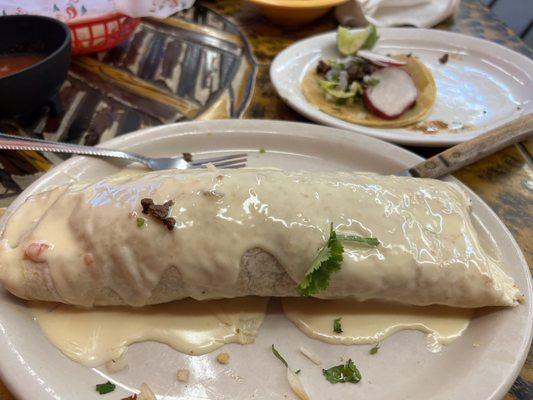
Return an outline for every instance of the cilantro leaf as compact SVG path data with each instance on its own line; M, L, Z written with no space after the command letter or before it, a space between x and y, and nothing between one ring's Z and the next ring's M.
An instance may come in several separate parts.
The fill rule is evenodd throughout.
M343 332L341 324L341 321L342 317L338 317L340 318L335 319L333 325L333 331L336 333L341 333Z
M333 384L338 383L343 383L347 382L354 383L358 383L362 378L360 373L356 366L350 358L345 365L341 364L327 369L323 369L323 374L328 381Z
M272 344L271 349L273 354L288 368L288 363L286 361L276 349L274 346L274 344Z
M108 381L105 383L96 385L96 391L101 395L103 395L114 391L116 387L117 386L109 381Z
M369 354L372 355L376 354L378 351L380 347L378 342L376 345L369 350Z
M363 243L373 246L379 245L378 239L374 238L370 238L353 235L337 235L333 228L333 223L330 224L330 235L325 245L319 251L311 266L307 271L303 279L296 288L301 296L308 296L326 290L329 284L331 274L340 270L343 259L343 253L344 249L341 241L349 241Z
M331 273L338 271L341 267L341 263L343 259L343 247L340 241L337 239L335 231L333 229L333 224L330 225L330 236L324 247L321 248L318 253L311 266L306 273L304 278L296 288L301 296L308 296L324 290L328 287Z

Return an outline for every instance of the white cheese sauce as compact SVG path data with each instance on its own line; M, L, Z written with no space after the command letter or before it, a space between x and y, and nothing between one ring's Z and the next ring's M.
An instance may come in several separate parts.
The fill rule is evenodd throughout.
M155 341L166 344L182 353L190 355L202 355L213 351L228 343L248 344L253 342L265 317L268 298L252 297L205 301L186 299L168 303L137 308L127 307L98 307L90 309L61 304L29 303L35 319L48 339L66 356L83 365L94 367L120 357L130 344L147 341ZM435 353L461 335L468 326L473 310L443 306L413 306L372 301L360 302L349 300L322 300L310 298L286 298L281 301L284 313L300 330L310 337L327 343L352 345L378 343L399 330L417 330L427 333L429 350ZM333 320L341 318L342 333L334 333Z
M450 343L461 335L466 329L472 316L473 310L469 309L434 305L430 306L416 306L388 303L375 301L359 302L348 300L321 300L309 298L284 298L281 303L285 314L300 330L308 336L332 344L374 344L382 341L399 330L417 330L426 333L428 349L433 352L439 351L442 346ZM340 318L342 333L333 332L334 322L336 318Z
M39 303L29 303L35 319L48 339L64 354L71 359L86 366L94 367L121 356L130 344L147 341L157 341L168 345L180 352L191 355L202 355L213 351L228 343L248 344L253 342L264 319L268 298L252 297L206 301L201 302L191 299L180 300L175 302L138 308L126 307L98 307L90 309L61 304Z

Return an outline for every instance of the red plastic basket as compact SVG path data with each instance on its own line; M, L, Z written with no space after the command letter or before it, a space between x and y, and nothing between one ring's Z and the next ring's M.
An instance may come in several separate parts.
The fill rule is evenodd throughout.
M130 37L140 22L140 18L132 18L122 14L113 14L105 16L68 24L72 33L72 54L77 55L103 51L111 48L121 43Z

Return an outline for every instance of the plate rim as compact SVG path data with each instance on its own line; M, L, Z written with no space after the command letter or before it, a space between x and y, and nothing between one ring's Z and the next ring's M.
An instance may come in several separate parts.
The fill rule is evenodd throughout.
M291 44L278 53L271 63L269 70L269 77L276 92L283 101L296 112L315 122L339 129L347 130L367 136L402 145L431 147L450 146L464 142L480 135L481 133L460 139L452 137L439 138L439 135L415 136L411 137L399 134L387 134L388 128L383 128L383 132L364 132L359 129L366 127L342 120L317 109L306 108L301 106L297 100L283 95L282 90L282 79L278 77L275 71L282 58L291 53L297 53L299 48L314 41L329 40L337 34L335 30L306 37ZM474 47L463 44L468 43L489 46L519 59L523 63L529 64L533 71L533 60L518 52L493 41L457 32L423 28L378 27L379 31L390 36L400 32L414 35L416 37L424 37L430 35L441 40L453 38L461 42L453 42L454 46L470 49ZM505 118L493 128L510 122L513 118ZM516 117L525 115L528 110L524 107ZM352 31L359 31L364 28L353 28ZM298 89L301 93L299 81ZM308 106L313 106L307 101Z
M369 136L341 129L318 125L317 124L275 120L257 120L253 119L243 120L228 119L224 120L191 121L169 124L146 128L117 137L97 145L101 147L108 147L114 149L126 149L129 144L135 144L138 139L149 134L159 139L181 135L190 135L203 134L214 131L218 134L245 133L253 135L257 132L270 135L275 134L288 134L282 130L292 127L306 128L301 131L291 130L291 135L310 138L317 137L324 138L328 135L321 130L326 130L337 135L327 137L332 140L360 141L364 146L378 144L385 150L390 149L418 162L424 160L420 156L397 145ZM17 368L12 368L11 360L15 358L6 342L6 333L0 316L0 378L13 395L22 399L32 395L18 377ZM522 369L529 352L533 336L533 324L528 324L519 360L515 363L487 400L498 400L507 394ZM5 214L0 219L0 226L3 227L10 210L23 200L44 181L49 179L78 164L82 164L91 157L81 156L76 156L59 164L41 176L21 193L6 210ZM514 251L521 262L521 267L529 270L527 262L523 253L515 238L491 207L471 189L453 176L448 176L445 180L459 184L471 196L483 206L492 217L496 219L512 244ZM528 272L524 289L526 296L533 293L533 279ZM529 306L527 316L529 321L533 321L533 301L529 301ZM170 132L176 127L180 128L178 132ZM402 158L399 163L406 162ZM215 148L217 143L212 143Z

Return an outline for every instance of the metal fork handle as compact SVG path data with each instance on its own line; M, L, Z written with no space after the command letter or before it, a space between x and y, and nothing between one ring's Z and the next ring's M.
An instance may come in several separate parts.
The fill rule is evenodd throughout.
M109 157L129 160L139 162L149 166L148 160L146 158L136 154L123 152L123 151L67 143L50 141L32 138L16 136L0 133L0 149L7 150L25 150L45 152L63 153L83 155Z

